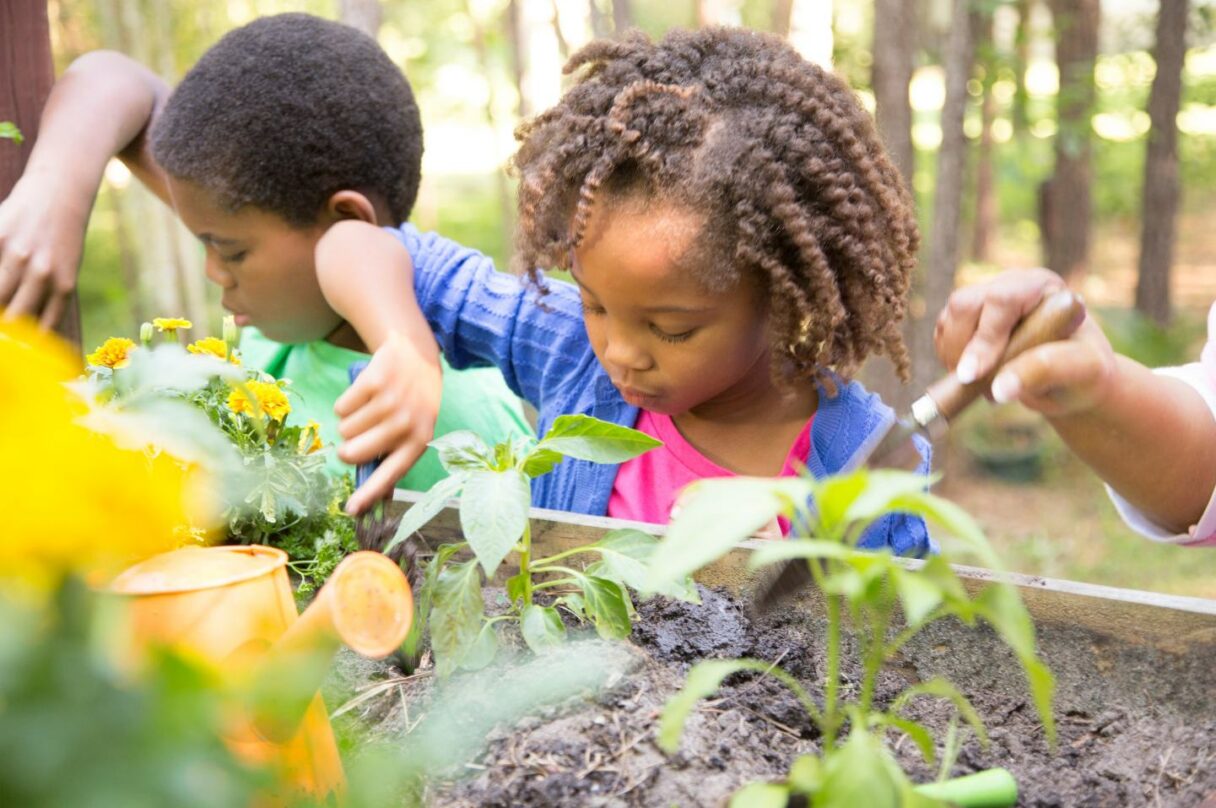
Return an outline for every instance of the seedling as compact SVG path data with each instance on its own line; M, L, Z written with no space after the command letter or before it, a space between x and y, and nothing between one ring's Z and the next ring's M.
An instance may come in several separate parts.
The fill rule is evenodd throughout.
M786 804L783 800L800 796L813 805L936 805L935 799L915 789L880 739L889 730L904 734L916 744L928 765L937 762L936 742L929 730L904 713L910 701L922 695L948 699L984 745L987 741L983 723L966 697L948 679L934 678L907 688L883 708L873 702L879 673L910 639L931 622L952 616L971 626L980 618L991 625L1013 651L1025 674L1046 735L1054 743L1052 704L1055 680L1036 654L1034 626L1013 586L993 583L972 599L943 555L910 564L886 552L860 552L855 546L867 527L890 512L917 514L947 529L993 569L998 563L980 528L963 510L927 492L924 476L900 471L862 471L820 480L806 478L704 480L697 484L650 561L649 590L658 591L719 557L778 515L789 519L798 538L769 544L753 554L749 565L757 569L790 559L805 559L826 604L826 667L821 704L787 671L758 659L702 661L691 670L683 690L666 705L658 742L669 754L677 749L685 721L700 699L713 695L728 676L745 670L775 677L794 693L819 731L822 754L795 759L786 782L754 784L738 792L732 805ZM853 626L862 676L860 683L846 691L841 684L842 631L845 614ZM947 776L958 748L952 723L938 780ZM896 607L902 607L903 625L896 624Z
M460 431L443 436L432 443L450 476L436 484L406 513L385 553L429 522L451 498L459 496L459 516L466 542L441 547L428 567L419 598L417 623L427 620L438 674L446 675L458 668L475 669L488 664L496 651L495 623L518 620L523 639L538 654L566 639L566 629L557 608L562 608L580 620L590 620L601 637L618 640L631 634L633 606L627 588L639 589L645 582L646 563L657 544L656 538L637 530L613 530L597 542L534 559L530 520L531 480L549 472L566 457L601 463L622 463L660 444L638 431L582 415L560 415L540 441L526 437L491 447L471 431ZM509 613L487 618L482 595L482 572L489 579L512 551L517 555L519 572L506 580ZM674 576L655 591L696 603L697 595L688 576ZM576 568L571 560L580 555L596 557L586 568ZM456 553L467 546L475 556L468 561L455 561ZM540 592L548 602L537 603Z

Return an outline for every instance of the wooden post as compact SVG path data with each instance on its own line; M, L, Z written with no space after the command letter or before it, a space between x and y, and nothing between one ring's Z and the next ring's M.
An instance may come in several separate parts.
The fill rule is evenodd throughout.
M6 77L0 84L0 121L13 121L24 135L24 141L19 147L8 140L0 144L0 200L7 197L23 171L37 136L40 117L54 80L49 24L45 0L5 0L0 6L0 76ZM80 319L77 298L73 293L56 330L79 348L81 341Z

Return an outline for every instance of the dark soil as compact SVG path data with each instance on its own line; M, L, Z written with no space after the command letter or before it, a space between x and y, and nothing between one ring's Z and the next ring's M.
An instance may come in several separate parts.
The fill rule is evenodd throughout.
M375 738L414 749L409 755L428 754L426 802L439 806L723 806L733 791L750 781L782 778L794 756L818 750L816 731L793 697L771 678L738 674L690 717L679 753L669 758L654 745L659 713L693 663L702 659L748 656L777 662L819 697L822 624L800 608L754 620L734 596L702 589L704 604L695 606L659 598L640 605L632 644L577 639L553 657L535 658L507 647L493 670L457 676L440 691L427 672L393 683L391 668L346 655L327 691L331 708L380 679L382 695L364 701L335 722L341 730L356 731L360 747ZM881 680L877 699L882 704L908 685L937 674L947 675L969 696L990 730L987 750L968 735L952 775L1003 765L1014 773L1024 806L1196 806L1216 797L1216 713L1206 707L1189 712L1155 705L1150 694L1123 701L1107 696L1097 680L1089 693L1069 691L1065 673L1057 706L1058 746L1052 752L1020 678L1008 676L1015 663L988 631L975 631L976 673L961 677L950 663L963 664L946 631L929 630ZM910 739L892 733L887 740L912 780L925 781L935 777ZM931 728L941 745L954 711L944 703L922 698L913 705L914 716ZM857 671L845 665L845 691L854 686ZM531 689L509 706L508 695Z

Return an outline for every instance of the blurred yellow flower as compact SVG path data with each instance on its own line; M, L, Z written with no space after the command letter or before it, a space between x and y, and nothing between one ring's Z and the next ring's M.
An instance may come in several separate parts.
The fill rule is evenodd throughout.
M106 574L150 555L177 546L179 529L190 522L191 496L200 492L189 472L173 457L119 449L109 437L88 430L73 422L84 410L83 403L69 394L63 383L80 373L67 346L52 336L40 333L32 320L0 324L0 410L0 490L4 490L3 529L0 533L0 584L35 592L44 590L65 573Z
M301 432L298 447L298 453L303 454L310 454L319 450L323 447L320 436L320 424L314 420L310 420Z
M136 348L134 341L121 337L111 337L95 349L93 353L87 355L86 360L91 365L102 366L112 368L120 368L128 365L130 351Z
M233 364L239 365L240 361L235 352L229 352L226 341L213 337L208 337L197 340L186 347L191 354L201 354L214 356L221 359L226 359Z
M174 332L180 329L187 329L192 328L192 322L186 319L180 318L154 318L152 322L156 329L162 332Z
M234 388L228 397L227 406L234 413L256 414L259 406L262 412L274 420L281 422L291 412L291 406L283 390L277 384L257 381L248 381L242 387ZM250 394L254 400L250 400Z

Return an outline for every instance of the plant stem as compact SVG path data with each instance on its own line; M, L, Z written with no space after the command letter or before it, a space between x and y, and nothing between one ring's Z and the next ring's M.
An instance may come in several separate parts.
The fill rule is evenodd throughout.
M840 646L841 596L827 593L823 570L817 561L809 560L808 563L817 587L824 593L828 625L825 694L823 718L820 728L823 735L823 746L825 755L834 750L837 731L841 722L837 705L838 688L839 684Z
M574 577L576 580L584 574L569 567L558 565L549 565L547 566L537 566L532 568L533 574L550 573L562 573Z
M595 550L587 547L575 547L535 561L536 565L548 565L554 562L576 554L588 552L595 552Z
M531 562L531 528L530 519L525 522L524 532L521 540L522 546L520 553L520 571L523 581L523 599L524 607L530 606L533 601L533 590Z
M557 579L536 584L533 587L533 591L537 591L558 586L567 585L573 586L578 584L576 579L567 577L565 578Z
M886 643L884 642L887 629L889 613L887 609L880 608L871 611L870 630L863 657L864 673L862 688L859 701L860 709L863 714L869 713L878 674L886 657Z

